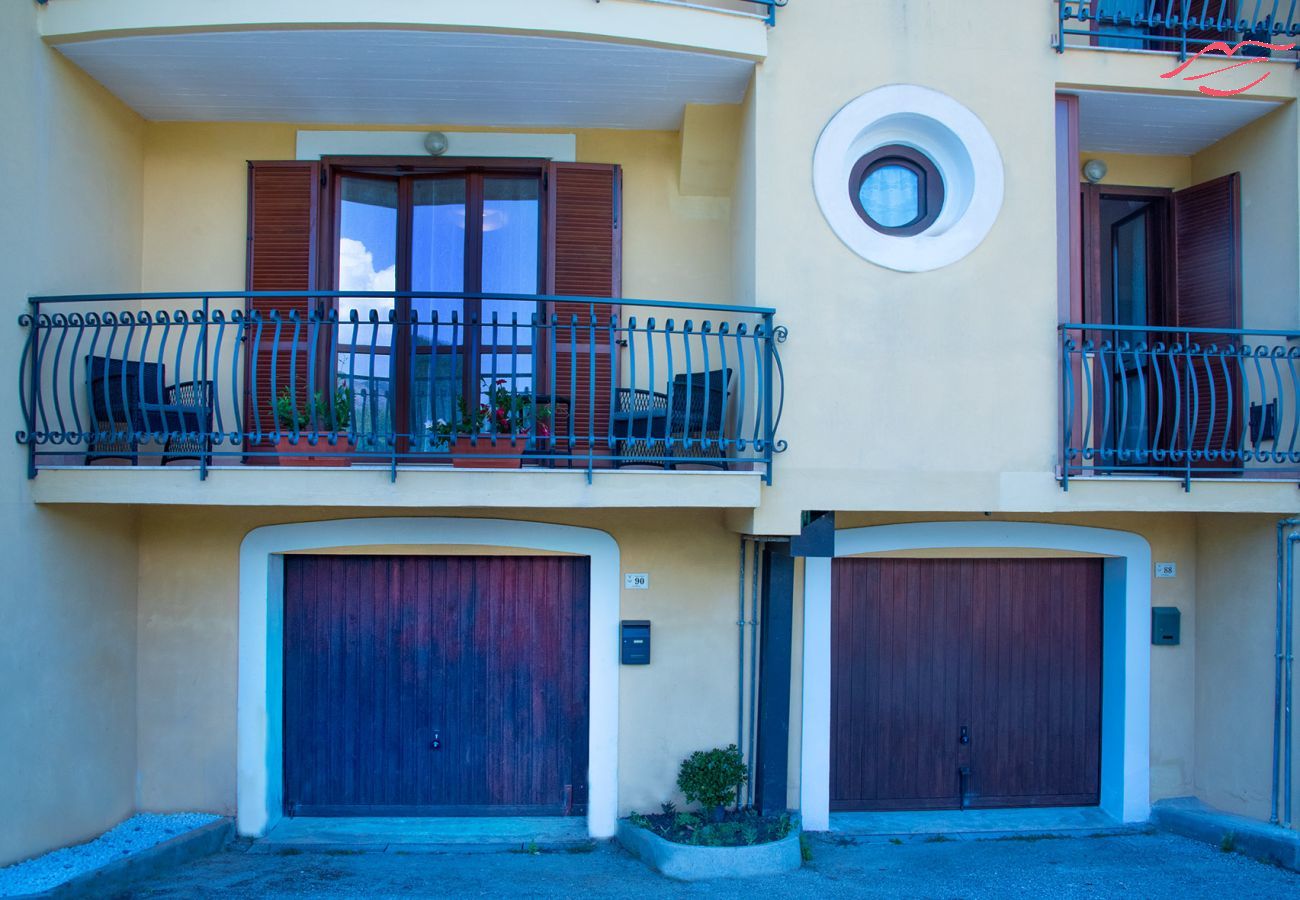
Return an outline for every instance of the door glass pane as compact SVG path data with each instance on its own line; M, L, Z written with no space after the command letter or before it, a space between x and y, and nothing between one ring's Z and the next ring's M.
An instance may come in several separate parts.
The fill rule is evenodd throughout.
M482 224L482 281L484 293L513 294L537 294L539 290L540 183L537 178L485 177ZM540 312L536 302L488 299L482 301L482 347L485 352L480 357L480 376L485 401L496 396L491 386L510 392L512 401L532 389L532 351L535 335L530 326L534 313Z
M540 185L536 178L485 177L484 181L482 278L483 292L489 294L536 294L540 291L539 272ZM482 304L483 341L486 346L508 347L512 344L531 344L531 332L525 328L510 329L511 317L516 315L518 323L530 323L532 314L537 311L537 303L486 299ZM497 317L498 326L494 333L490 326L493 314Z
M338 283L340 291L383 291L395 289L398 189L394 180L349 177L341 179L338 258ZM352 312L365 324L372 310L386 323L394 306L393 298L343 298L339 300L338 377L340 386L352 392L353 424L365 449L374 449L369 435L391 433L391 389L393 328L389 325L348 324Z
M413 328L413 362L411 374L410 408L411 434L417 438L428 436L433 425L440 419L451 421L459 413L455 405L462 392L466 334L464 326L466 303L461 299L412 298L411 309L421 324ZM413 183L411 290L456 293L464 290L466 235L466 180L462 177L419 180ZM412 440L413 448L418 449L419 440Z
M1149 274L1147 241L1149 212L1144 210L1116 223L1112 228L1112 240L1114 321L1118 325L1148 325ZM1119 449L1132 452L1133 456L1119 459L1120 464L1142 462L1148 439L1148 405L1146 395L1150 373L1146 370L1150 359L1136 349L1149 340L1146 332L1116 333L1117 353L1116 389L1118 393L1116 420Z

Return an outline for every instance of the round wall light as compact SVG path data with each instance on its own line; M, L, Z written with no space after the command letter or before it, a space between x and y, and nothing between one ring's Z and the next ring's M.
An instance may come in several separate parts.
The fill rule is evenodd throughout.
M432 156L440 156L446 153L448 148L448 138L444 133L435 131L430 133L425 137L424 146L427 152Z
M1109 169L1103 160L1094 158L1086 161L1083 167L1083 175L1088 182L1095 184L1103 180Z

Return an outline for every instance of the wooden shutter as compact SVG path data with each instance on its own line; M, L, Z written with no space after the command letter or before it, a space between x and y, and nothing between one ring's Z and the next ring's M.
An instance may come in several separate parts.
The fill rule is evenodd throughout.
M320 163L308 162L276 162L249 162L247 261L247 289L251 291L314 290L317 224L320 190ZM292 326L283 326L278 351L274 347L274 329L268 324L263 327L262 340L254 346L255 330L247 338L250 389L247 393L245 432L275 430L272 363L276 370L276 390L287 389L294 346ZM294 311L305 317L311 308L309 296L276 298L249 298L246 309L265 316L274 310L285 316ZM301 404L308 396L307 328L299 328L295 375ZM252 357L256 355L256 375L252 374Z
M617 165L565 163L551 163L547 176L549 253L547 272L547 292L552 295L615 298L621 295L621 170ZM595 304L596 318L605 328L591 328L591 303L553 302L550 311L559 321L555 337L555 353L551 365L554 394L569 398L577 451L585 451L588 438L607 439L616 360L610 350L609 317L619 315L619 304L608 303ZM561 405L557 407L556 434L562 437L568 435L570 424ZM593 359L596 373L594 391L590 375ZM576 328L571 324L575 315L580 325ZM596 440L598 450L606 441Z
M1239 328L1241 320L1241 243L1239 174L1235 173L1174 193L1176 292L1173 325L1194 328ZM1242 416L1239 373L1228 367L1227 374L1212 356L1204 360L1192 359L1196 399L1193 449L1216 449L1237 447ZM1203 336L1192 341L1229 347L1237 343L1230 338ZM1197 465L1226 467L1240 465L1240 461L1199 461ZM1184 414L1192 411L1192 397L1184 384ZM1174 437L1176 447L1186 446L1186 434Z

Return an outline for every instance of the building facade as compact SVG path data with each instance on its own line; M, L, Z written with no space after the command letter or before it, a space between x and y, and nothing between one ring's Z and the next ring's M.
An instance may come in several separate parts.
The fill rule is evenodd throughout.
M17 439L2 446L7 539L0 796L21 813L0 824L0 864L92 836L136 810L221 812L256 837L287 815L574 815L608 838L618 818L674 798L677 764L692 751L736 742L754 770L744 801L800 811L805 829L826 830L844 812L931 808L1096 807L1117 822L1144 821L1158 800L1191 795L1223 810L1293 826L1291 525L1300 508L1300 135L1295 21L1233 5L1034 2L976 13L947 0L658 2L651 0L276 2L14 1L1 11L3 295L13 318L0 335L13 381L0 406ZM1226 63L1215 42L1256 41Z

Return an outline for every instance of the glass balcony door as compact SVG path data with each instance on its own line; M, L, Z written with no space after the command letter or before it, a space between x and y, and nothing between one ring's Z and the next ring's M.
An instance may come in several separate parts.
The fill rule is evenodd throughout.
M426 174L397 176L341 172L337 177L337 283L339 291L423 291L456 294L539 294L541 286L541 185L538 173L465 169ZM533 313L541 313L538 302L464 296L453 298L341 298L337 371L340 385L352 385L358 432L380 442L394 434L398 452L439 452L431 430L439 420L451 421L479 407L492 383L521 394L534 388L535 331L531 326ZM353 310L363 322L355 327L348 321ZM386 452L387 445L363 448Z

